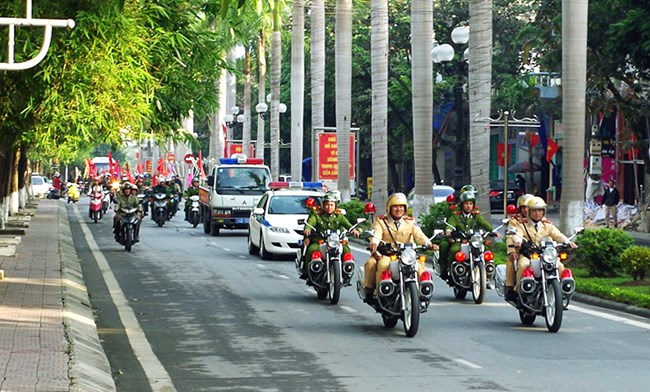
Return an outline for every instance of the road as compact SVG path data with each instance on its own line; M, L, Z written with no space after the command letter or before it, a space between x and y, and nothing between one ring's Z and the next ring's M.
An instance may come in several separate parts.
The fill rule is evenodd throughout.
M394 329L384 329L380 316L361 302L353 286L344 289L338 306L317 299L314 291L299 280L291 258L264 261L247 253L245 231L223 231L219 238L204 234L201 227L194 229L179 215L160 229L147 216L142 225L141 240L129 254L111 239L111 214L97 224L88 223L86 199L67 207L76 248L82 264L100 335L120 391L393 391L447 390L454 391L566 391L570 390L621 391L646 389L650 381L650 323L647 319L573 303L558 334L549 333L539 318L533 327L522 327L516 311L490 290L483 305L455 300L451 289L438 280L431 307L422 317L418 334L413 338L406 338L400 324ZM352 246L359 266L366 260L363 249Z

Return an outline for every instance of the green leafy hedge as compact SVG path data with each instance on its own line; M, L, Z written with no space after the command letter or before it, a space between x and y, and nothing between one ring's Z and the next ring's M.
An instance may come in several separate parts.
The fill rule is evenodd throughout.
M632 246L621 253L621 263L625 271L631 275L634 280L644 280L647 271L650 270L650 248L642 246Z
M587 268L589 272L590 276L598 277L615 276L622 271L622 266L620 257L624 250L634 245L634 240L630 235L623 231L618 229L608 229L604 228L595 230L586 230L576 241L579 247L572 256L573 263Z

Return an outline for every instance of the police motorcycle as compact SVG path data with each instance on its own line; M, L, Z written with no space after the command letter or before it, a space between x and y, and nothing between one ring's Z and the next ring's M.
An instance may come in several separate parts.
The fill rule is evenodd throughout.
M522 241L519 253L530 259L530 267L524 269L515 301L506 301L518 310L521 322L525 325L532 325L538 315L544 318L549 332L558 332L561 326L563 317L563 311L567 309L575 289L575 281L570 269L565 268L561 276L559 276L557 261L566 261L571 250L568 242L584 231L584 227L576 227L575 232L566 243L558 243L546 237L538 244L518 235L515 228L509 227L506 230L506 235L513 235ZM495 282L498 295L505 297L505 265L500 265L496 267Z
M162 227L167 220L169 216L168 205L168 195L165 193L153 193L153 202L151 216L158 226L158 227Z
M193 195L189 197L190 205L188 213L188 220L195 229L201 221L201 212L199 200L199 195Z
M338 230L329 229L324 232L318 231L317 229L305 222L314 232L318 232L318 236L325 239L320 244L319 250L313 252L310 260L304 260L308 265L307 284L314 288L319 299L325 299L329 297L330 303L334 305L339 302L341 287L346 287L351 285L351 280L354 273L355 265L352 253L343 254L343 247L348 241L348 237L351 231L367 220L364 218L358 218L357 223L348 229ZM300 247L296 256L295 263L298 274L301 275L304 249Z
M120 228L119 236L116 241L123 245L124 245L126 251L130 252L133 244L135 243L135 231L137 226L138 220L138 207L120 207L119 211L122 215L119 220Z
M378 252L384 256L390 256L390 264L388 269L382 272L377 288L378 294L375 304L368 304L381 314L385 328L394 328L401 318L407 338L415 336L419 327L420 314L427 311L434 288L431 271L427 270L418 278L418 262L426 261L426 255L418 255L417 252L427 248L424 246L420 246L414 243L389 243L382 241L377 248ZM359 297L363 300L367 296L362 283L366 274L362 265L358 271L357 290ZM371 229L362 233L362 238L369 240L375 235ZM429 241L443 234L443 230L435 230ZM434 258L440 254L436 251Z
M452 230L449 241L460 242L460 250L454 255L454 259L448 267L448 276L446 280L449 286L453 288L455 299L465 299L467 293L471 292L475 304L481 304L484 300L485 295L495 274L494 253L484 248L491 243L490 237L495 236L497 231L509 222L505 218L501 225L490 232L479 228L465 231ZM434 260L434 271L438 276L442 275L439 260ZM441 223L453 229L444 218Z

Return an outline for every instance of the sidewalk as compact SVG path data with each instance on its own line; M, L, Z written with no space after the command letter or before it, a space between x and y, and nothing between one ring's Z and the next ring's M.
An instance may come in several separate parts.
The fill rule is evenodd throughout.
M24 215L13 217L13 224L0 233L0 270L4 270L4 279L0 280L0 371L3 375L0 379L0 391L116 391L108 361L100 343L82 274L80 262L73 245L65 205L61 201L40 199L36 209L24 209ZM35 213L30 218L29 212Z

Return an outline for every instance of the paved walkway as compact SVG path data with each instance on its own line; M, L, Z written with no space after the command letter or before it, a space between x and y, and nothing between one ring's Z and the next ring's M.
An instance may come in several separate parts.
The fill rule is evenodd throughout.
M0 270L4 270L4 278L0 282L0 391L115 391L115 385L111 375L110 366L100 344L81 270L80 263L73 246L65 205L57 200L39 200L37 209L25 209L24 215L34 211L34 216L19 216L0 235L0 243L6 251L0 254ZM21 229L17 225L27 228L23 237L10 234Z

